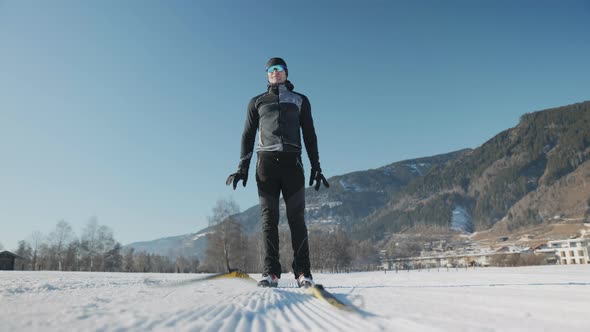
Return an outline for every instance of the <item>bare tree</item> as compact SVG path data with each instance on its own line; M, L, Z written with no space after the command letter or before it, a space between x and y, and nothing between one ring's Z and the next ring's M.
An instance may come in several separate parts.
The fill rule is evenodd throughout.
M345 232L339 229L329 232L315 231L309 232L310 260L312 265L312 269L316 270L334 272L341 272L349 270L353 261L353 257L356 253L355 243L351 240Z
M176 271L175 266L175 262L168 257L154 254L149 254L143 251L134 255L133 262L134 260L134 271L139 272L172 273Z
M134 248L129 247L124 249L123 258L123 271L126 272L133 272L135 271L134 266Z
M252 235L248 237L246 253L247 255L247 263L243 271L253 272L251 271L261 271L263 267L264 253L263 247L262 232L259 231Z
M4 245L3 247L2 243L0 243L0 250L4 250Z
M116 243L114 239L113 232L108 226L103 225L99 225L97 220L94 216L83 230L81 238L81 246L83 253L83 260L86 268L92 271L98 270L103 271L105 270L105 256L115 247Z
M135 263L135 271L140 272L150 272L151 270L151 259L149 255L147 253L143 252L139 252L135 257L134 261Z
M347 270L350 266L352 259L352 242L344 231L340 229L331 234L332 238L333 238L331 250L334 252L334 264L332 267L332 272L342 272Z
M32 251L30 244L23 240L18 241L18 249L16 250L16 254L25 259L21 266L18 267L18 269L23 270L29 270L31 269L31 265Z
M98 227L99 227L97 219L93 217L90 220L83 230L81 237L81 247L83 252L82 257L84 263L85 269L90 271L94 271L94 266L99 254L98 252L100 246L98 236Z
M215 205L212 210L212 216L208 216L208 222L209 226L213 226L217 225L221 223L230 216L236 214L240 212L240 208L237 202L232 198L230 197L225 199L218 199Z
M169 258L165 256L153 254L151 255L153 264L153 268L151 272L166 273L171 273L175 272L175 263Z
M38 230L30 235L29 240L23 240L18 242L17 254L25 258L19 268L37 270L49 270L72 271L84 270L97 271L123 271L123 264L122 245L114 240L113 232L109 227L98 224L97 220L93 217L83 230L81 240L76 237L70 225L63 220L58 222L55 228L46 239ZM162 272L173 272L173 264L164 258L158 258L160 263L158 269ZM129 267L129 271L136 270ZM132 257L130 265L134 262Z
M105 252L104 261L104 271L117 272L121 271L123 263L123 258L121 253L122 247L120 243L116 242L113 247Z
M196 257L187 257L180 255L182 256L178 256L175 262L175 272L178 273L196 273L198 268L199 262L198 258Z
M39 248L42 243L44 238L43 234L39 231L35 231L29 236L30 240L29 241L31 245L32 251L32 256L31 260L32 270L39 270L38 262L38 258Z
M180 256L176 258L175 265L175 273L188 273L188 267L189 263L188 262L184 256Z
M70 242L66 250L64 262L65 270L70 271L76 271L80 270L81 254L81 245L79 240L76 239Z
M207 235L208 243L205 262L206 268L215 272L230 271L237 269L244 269L245 265L247 242L247 237L244 233L240 224L230 218L215 227L215 231Z
M38 270L48 270L52 269L51 264L52 251L49 245L49 244L44 241L40 243L38 251L38 256L37 260Z
M231 198L227 199L219 199L213 209L213 215L208 217L209 223L213 229L211 233L207 235L208 243L205 262L206 268L216 272L220 272L226 269L231 272L233 263L236 266L232 269L239 268L244 268L245 252L247 245L247 240L240 224L230 216L239 213L239 205Z
M361 241L354 241L353 243L351 268L357 270L365 270L367 271L376 269L380 262L379 255L379 251L375 247L373 242L369 240L365 240Z
M200 265L200 263L199 259L195 256L188 258L189 262L189 271L192 273L197 273Z
M228 231L227 229L228 239L227 243L228 245L226 257L226 263L228 270L232 270L228 262L232 262L233 266L233 269L237 269L243 271L245 271L248 261L247 249L248 247L248 236L244 231L242 225L233 219L230 218L228 221ZM231 222L234 225L230 225Z
M57 269L62 272L63 269L63 262L65 258L66 252L69 245L73 240L74 236L72 228L66 221L62 220L57 223L55 230L49 235L51 255L52 253L52 265L57 264ZM54 266L50 267L54 269Z

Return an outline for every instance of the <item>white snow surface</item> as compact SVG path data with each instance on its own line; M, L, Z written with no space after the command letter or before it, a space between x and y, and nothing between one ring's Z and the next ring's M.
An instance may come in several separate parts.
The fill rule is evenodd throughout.
M358 312L343 311L311 296L305 290L294 288L291 274L283 274L280 285L284 288L270 289L257 288L253 282L237 279L229 279L194 282L182 282L205 277L197 274L146 274L62 272L0 271L0 331L69 331L76 330L99 331L134 331L157 330L186 331L401 331L517 331L560 330L590 331L590 265L566 265L516 268L435 269L418 271L365 272L344 274L314 274L315 280L342 301L357 306Z

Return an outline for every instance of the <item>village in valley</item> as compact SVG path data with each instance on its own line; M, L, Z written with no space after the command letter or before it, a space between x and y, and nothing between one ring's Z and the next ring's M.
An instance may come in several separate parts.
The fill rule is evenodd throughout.
M470 234L460 234L431 236L425 237L419 234L391 234L393 245L399 246L409 241L420 242L421 249L418 254L407 257L391 257L390 251L384 249L380 251L381 270L398 270L444 268L456 268L501 266L550 265L590 264L590 221L583 218L575 219L568 219L555 216L553 221L557 223L541 226L508 235L499 235L489 231L477 232Z

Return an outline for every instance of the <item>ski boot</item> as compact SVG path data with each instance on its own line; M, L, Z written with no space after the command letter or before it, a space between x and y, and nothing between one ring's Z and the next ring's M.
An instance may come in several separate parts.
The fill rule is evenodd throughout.
M312 277L310 273L305 274L301 272L297 278L297 283L299 287L308 288L313 286L314 284L313 278Z
M278 285L278 279L279 279L276 275L268 273L264 273L262 277L257 284L260 287L277 287Z

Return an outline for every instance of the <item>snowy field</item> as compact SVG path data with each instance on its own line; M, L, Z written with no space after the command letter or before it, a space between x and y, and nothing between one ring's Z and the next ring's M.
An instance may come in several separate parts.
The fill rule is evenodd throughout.
M357 306L358 312L342 311L292 286L291 275L283 275L281 289L258 289L253 282L238 279L195 282L185 282L205 275L43 272L0 271L0 331L71 331L75 330L96 331L192 330L197 331L275 331L279 330L312 331L489 331L523 330L532 331L590 331L590 265L509 268L446 269L425 271L375 272L343 274L316 274L314 278L341 301Z

